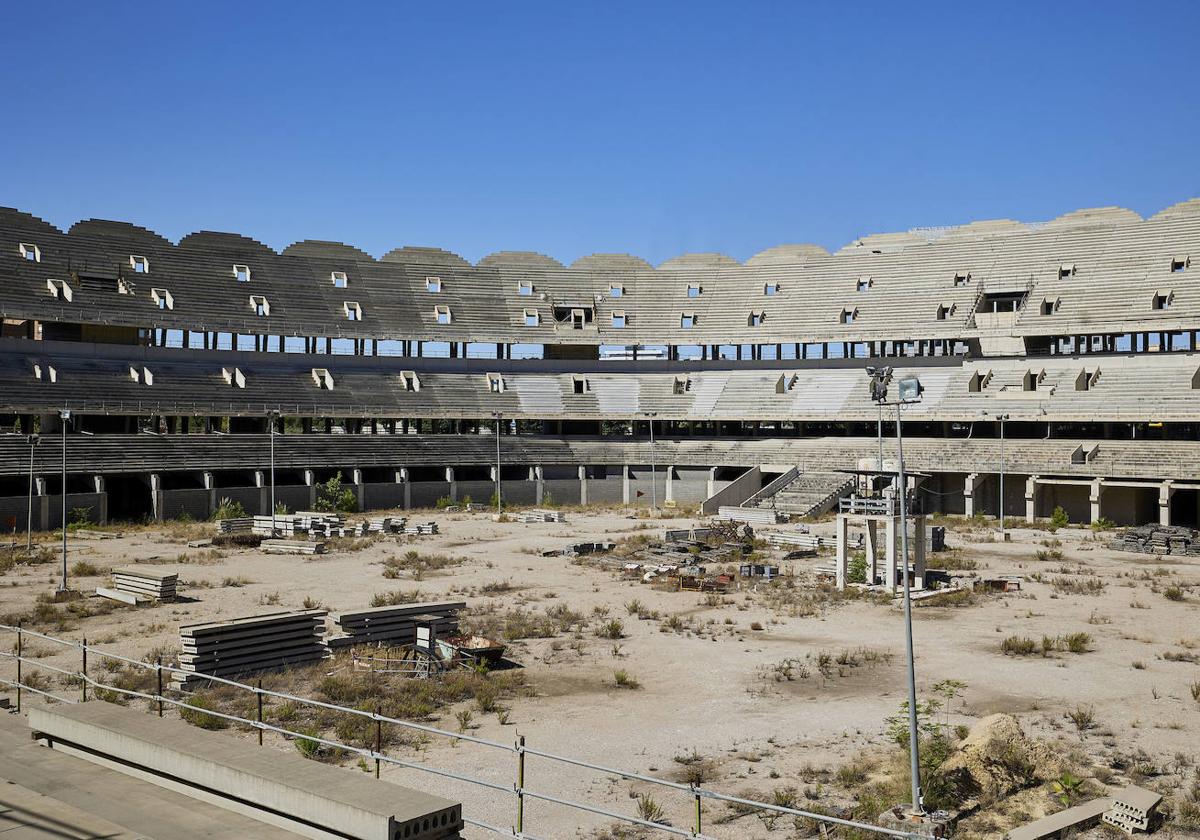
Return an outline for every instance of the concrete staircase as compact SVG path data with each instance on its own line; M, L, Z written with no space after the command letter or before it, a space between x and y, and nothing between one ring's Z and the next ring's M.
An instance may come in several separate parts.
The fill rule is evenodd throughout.
M846 473L810 470L800 473L773 494L756 500L757 506L772 508L782 513L797 516L818 516L833 508L840 497L847 494L853 486L854 478Z

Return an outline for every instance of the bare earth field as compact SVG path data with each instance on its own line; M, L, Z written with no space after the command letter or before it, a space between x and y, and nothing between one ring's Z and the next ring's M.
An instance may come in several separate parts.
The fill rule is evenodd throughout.
M509 744L522 735L529 747L674 780L698 780L709 789L814 808L853 807L866 784L893 781L899 752L886 727L905 696L902 611L885 598L835 597L814 587L812 558L788 559L766 548L762 554L794 575L771 586L748 583L723 597L653 588L594 561L539 555L578 541L661 539L663 530L699 521L634 519L622 510L569 511L567 524L496 523L486 514L429 512L410 516L438 521L441 535L344 544L316 559L265 555L253 549L187 549L186 540L212 534L211 524L129 528L115 540L73 539L70 560L91 565L72 585L85 592L106 584L110 567L144 562L179 573L184 602L129 608L83 617L35 609L37 596L54 588L56 565L17 565L0 576L0 615L56 636L87 639L126 657L178 649L178 625L297 608L318 602L332 612L367 607L378 593L421 591L420 600L464 599L474 625L520 636L513 619L578 613L546 638L516 638L508 649L524 684L506 687L499 713L467 698L440 706L426 722ZM953 564L977 575L1024 575L1021 593L975 594L950 606L919 606L914 612L919 697L936 698L933 686L951 679L965 685L930 719L945 724L955 745L969 726L996 712L1015 716L1025 734L1079 778L1082 799L1132 781L1160 790L1186 811L1200 753L1200 558L1155 557L1111 551L1085 529L1015 530L1012 543L992 542L989 531L960 520L947 535ZM674 826L691 826L693 804L686 795L530 756L526 787L631 814L639 812L635 795L649 791ZM399 757L510 786L516 769L512 754L435 737L393 747ZM958 836L997 837L1012 824L1059 808L1049 779L1038 778L1012 796L981 797L981 811L965 820ZM514 797L409 769L384 767L385 779L463 799L467 815L506 829L515 823ZM639 836L613 833L612 820L529 799L524 829L538 838ZM810 827L707 802L704 833L721 838L809 837ZM384 577L385 562L410 550L464 561ZM32 642L47 663L74 670L79 654ZM1005 654L1000 646L1013 635L1035 644L1031 653ZM349 676L344 658L320 670ZM0 664L0 677L13 678L12 662ZM268 748L294 749L280 738ZM812 527L832 535L831 522Z

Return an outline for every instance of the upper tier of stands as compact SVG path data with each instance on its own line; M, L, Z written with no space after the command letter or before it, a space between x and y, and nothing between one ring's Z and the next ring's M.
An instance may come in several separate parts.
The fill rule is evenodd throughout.
M38 413L64 407L91 413L130 414L264 415L273 409L290 416L409 418L486 418L497 412L508 418L553 419L626 419L651 413L664 420L873 420L877 416L862 363L842 362L834 366L711 369L647 364L641 372L597 370L597 362L573 371L569 361L539 372L487 371L486 362L295 355L189 351L20 340L0 341L0 391L6 411ZM1200 353L1064 356L1020 359L925 360L926 364L895 368L894 379L916 374L924 386L923 400L905 409L911 419L961 421L1008 415L1012 420L1074 422L1191 422L1200 416Z
M1016 336L1192 330L1200 313L1200 199L1193 198L1144 220L1131 211L1114 208L1073 212L1046 223L979 222L952 229L866 236L831 254L815 245L778 246L740 263L719 254L689 254L654 267L630 255L592 255L565 267L552 258L528 252L494 253L474 265L450 252L428 248L400 247L377 259L349 245L309 240L278 252L241 235L201 232L173 243L151 231L122 222L80 221L66 233L27 213L0 209L0 315L6 319L281 335L544 344L754 344L970 338L980 334L975 315L990 295L1023 294L1027 303L1000 330ZM70 301L50 288L51 280L70 284Z

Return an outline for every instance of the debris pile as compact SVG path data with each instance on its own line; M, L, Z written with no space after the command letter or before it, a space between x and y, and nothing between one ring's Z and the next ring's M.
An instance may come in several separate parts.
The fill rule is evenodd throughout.
M1200 532L1187 527L1177 526L1145 525L1126 529L1120 537L1110 542L1110 548L1138 553L1161 555L1167 554L1200 556Z

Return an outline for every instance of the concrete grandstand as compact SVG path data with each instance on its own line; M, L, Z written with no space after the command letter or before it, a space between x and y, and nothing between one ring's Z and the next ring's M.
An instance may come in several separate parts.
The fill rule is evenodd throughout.
M310 506L317 483L340 471L365 508L429 506L442 497L488 499L497 477L496 426L503 495L515 502L634 502L640 490L664 503L770 504L760 491L774 480L781 499L822 499L846 474L886 469L896 452L887 423L882 464L865 366L885 364L922 379L925 399L905 410L906 461L923 478L916 498L925 512L997 515L1002 464L1007 514L1042 518L1061 505L1073 521L1200 523L1200 291L1200 198L1143 218L1119 207L1083 210L1040 224L998 221L863 237L832 253L812 244L773 247L742 263L718 254L688 254L654 267L631 255L592 255L566 266L542 254L502 251L473 264L445 250L405 247L375 258L341 243L304 241L278 252L242 235L202 232L172 242L134 225L89 219L64 232L27 213L0 209L0 429L0 508L0 525L23 530L32 455L35 529L59 524L62 492L59 411L71 411L66 460L68 508L89 507L96 519L209 515L222 497L237 499L251 512L268 512L269 423L275 422L276 497L293 509Z

